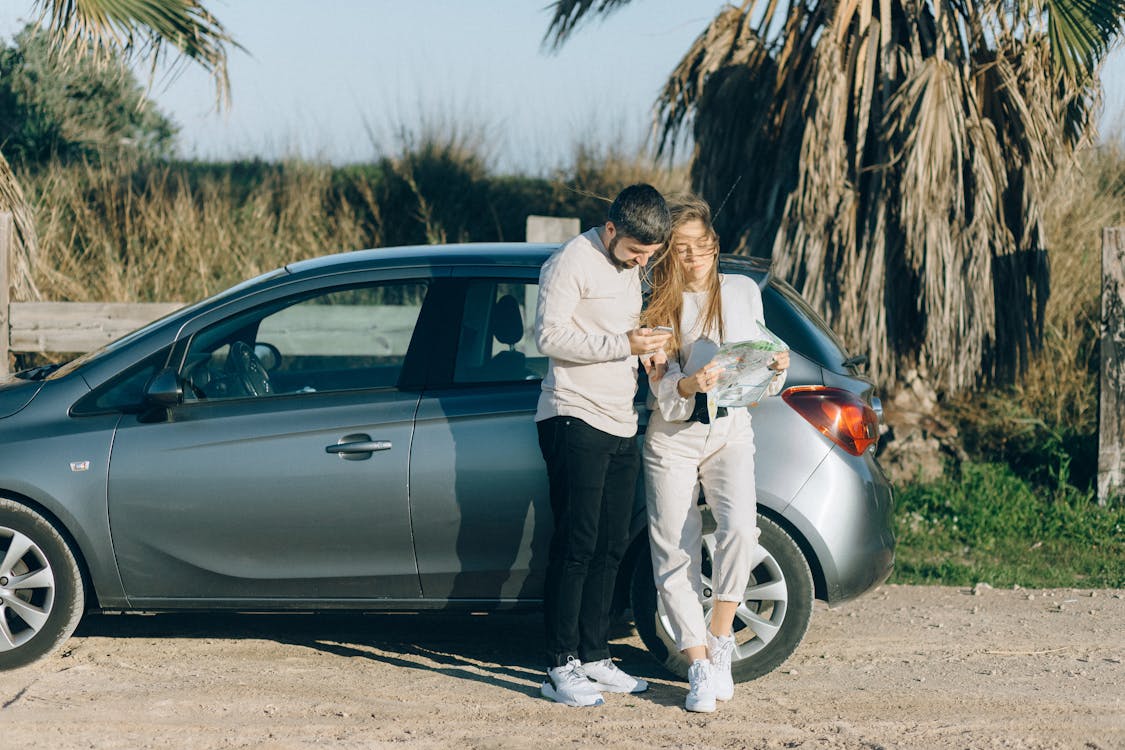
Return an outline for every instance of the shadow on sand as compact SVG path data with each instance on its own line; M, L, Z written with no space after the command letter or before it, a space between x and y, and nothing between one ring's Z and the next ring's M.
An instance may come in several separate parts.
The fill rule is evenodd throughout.
M84 618L74 637L263 640L315 650L338 657L366 659L400 668L430 672L504 688L526 695L538 696L544 668L541 654L542 622L540 613L452 614L453 613L305 614L170 613L150 615L89 615ZM620 621L615 628L612 649L620 667L649 681L652 686L643 698L664 705L675 705L682 701L683 688L643 648L628 641L634 639L631 624Z

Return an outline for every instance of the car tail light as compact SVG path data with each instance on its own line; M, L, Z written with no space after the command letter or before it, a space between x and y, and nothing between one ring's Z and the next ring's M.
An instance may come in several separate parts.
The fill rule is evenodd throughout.
M782 395L783 400L822 433L851 454L858 456L878 441L878 418L871 406L853 393L842 389L822 386L800 386L787 389Z

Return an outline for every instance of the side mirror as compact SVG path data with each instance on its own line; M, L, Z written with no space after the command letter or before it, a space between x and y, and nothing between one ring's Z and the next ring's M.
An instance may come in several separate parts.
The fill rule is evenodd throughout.
M145 399L148 404L158 407L173 407L183 402L183 388L176 370L171 368L165 368L157 373L149 382L145 390Z

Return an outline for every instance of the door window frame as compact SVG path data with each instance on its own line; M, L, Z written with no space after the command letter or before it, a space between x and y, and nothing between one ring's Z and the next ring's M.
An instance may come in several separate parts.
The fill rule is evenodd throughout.
M269 289L237 300L192 319L183 326L173 348L168 366L181 372L192 344L197 336L228 319L264 307L284 308L281 302L360 287L383 284L425 282L427 289L395 386L376 386L317 392L320 396L369 390L383 391L392 389L420 392L435 375L444 369L443 360L451 361L457 340L449 341L450 315L460 315L462 295L451 280L449 268L409 268L336 274L315 277ZM303 393L283 393L260 397L251 396L211 400L185 401L176 409L185 409L303 397Z
M506 387L532 387L539 391L542 379L471 382L456 382L455 371L464 317L468 289L474 281L489 281L538 286L540 266L530 266L463 266L450 269L456 292L450 295L450 303L456 306L455 314L446 321L448 328L444 333L449 337L446 341L448 356L431 370L431 376L426 385L426 390L441 389L472 389Z

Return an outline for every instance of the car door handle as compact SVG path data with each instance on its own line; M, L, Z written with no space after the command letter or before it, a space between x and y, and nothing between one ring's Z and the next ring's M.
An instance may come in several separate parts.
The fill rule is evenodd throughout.
M391 441L379 440L360 440L362 441L347 442L326 446L326 453L345 454L358 454L389 450L393 447Z

